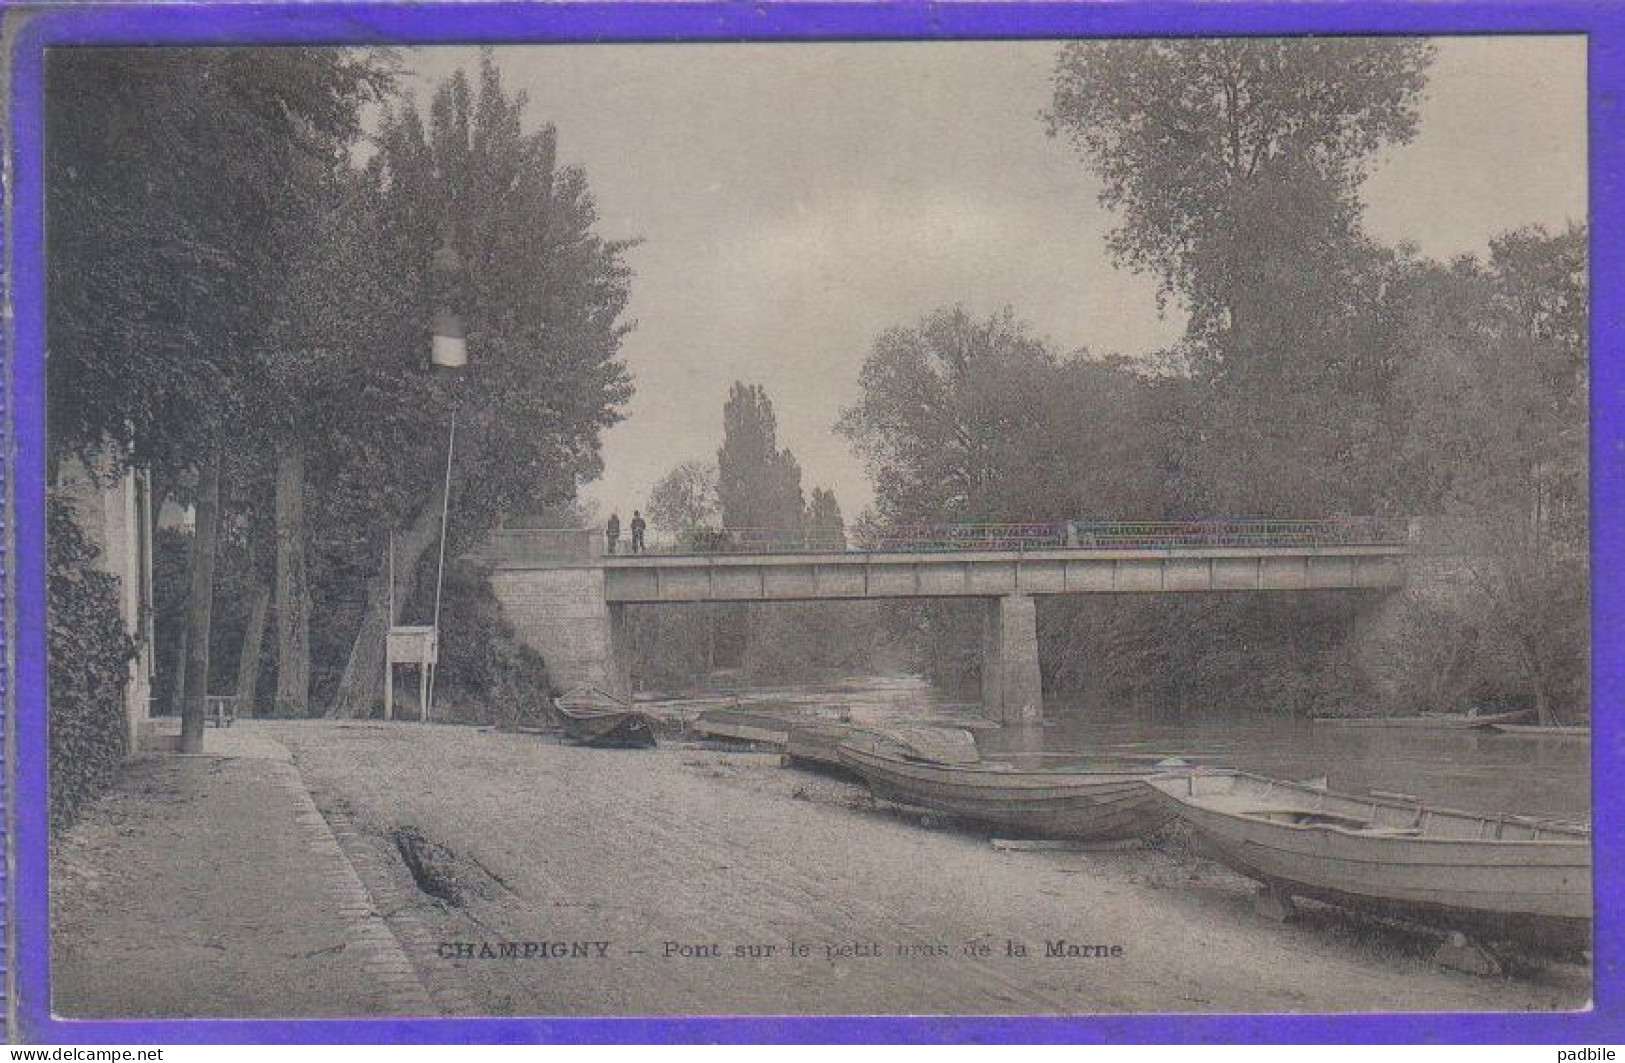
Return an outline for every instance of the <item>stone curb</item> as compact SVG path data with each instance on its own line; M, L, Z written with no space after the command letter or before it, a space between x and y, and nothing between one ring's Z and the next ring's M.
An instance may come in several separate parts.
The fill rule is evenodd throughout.
M358 872L314 802L297 767L290 761L266 761L271 774L296 807L295 819L310 858L311 872L327 882L329 896L337 903L344 926L345 951L360 961L358 973L370 978L374 989L385 999L392 1014L434 1016L440 1012L389 925L381 915Z
M401 886L398 871L399 858L386 842L359 830L345 813L334 812L330 817L333 834L361 878L397 940L408 954L427 958L434 955L438 940L414 908L424 900L415 890L410 893ZM443 974L428 964L422 984L441 1015L477 1015L482 1013L469 995L462 980L449 970Z

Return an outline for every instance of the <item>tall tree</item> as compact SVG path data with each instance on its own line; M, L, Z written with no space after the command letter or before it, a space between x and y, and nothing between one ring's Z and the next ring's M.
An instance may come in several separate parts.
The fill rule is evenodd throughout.
M844 548L847 540L845 522L837 499L832 490L814 487L809 498L804 524L810 540L820 548Z
M724 408L724 439L717 458L717 496L724 526L730 529L800 530L803 512L800 465L788 449L778 449L776 419L771 400L761 386L735 382Z
M1294 272L1306 272L1319 257L1316 247L1340 245L1358 227L1359 189L1379 148L1412 138L1433 46L1417 39L1329 38L1316 40L1237 38L1214 40L1093 41L1067 44L1058 56L1048 128L1071 141L1102 181L1101 203L1122 216L1108 243L1119 264L1157 276L1166 295L1177 295L1190 306L1198 333L1219 325L1245 329Z
M358 106L384 79L374 62L335 49L70 49L52 56L47 73L47 181L51 424L53 449L86 452L108 449L122 460L158 469L160 482L174 482L181 470L196 466L206 506L221 480L220 463L228 436L252 420L256 350L267 324L265 292L291 259L291 243L308 231L289 220L297 213L313 158L331 161L356 133ZM199 747L208 674L210 603L216 534L200 519L194 561L182 746Z
M1411 346L1402 389L1410 404L1401 447L1411 509L1453 516L1454 545L1471 556L1473 642L1490 652L1470 679L1480 681L1495 668L1492 649L1499 644L1521 700L1535 709L1543 723L1587 712L1589 511L1587 498L1588 318L1587 236L1584 226L1555 233L1527 228L1493 240L1488 261L1469 259L1416 272L1405 295Z
M1433 48L1424 41L1397 38L1301 40L1255 39L1075 43L1061 50L1048 128L1070 140L1101 181L1100 201L1120 219L1107 244L1119 265L1157 277L1164 298L1176 298L1190 314L1184 351L1195 380L1176 450L1187 511L1288 515L1368 508L1375 501L1369 474L1394 426L1383 418L1394 366L1371 327L1391 273L1391 256L1371 245L1360 230L1360 190L1380 150L1412 139Z
M242 427L252 352L265 333L268 300L298 243L310 239L299 210L313 159L330 159L358 130L357 108L386 81L375 61L332 49L64 49L49 58L46 96L51 442L59 451L111 449L134 463L181 470L194 462L198 442Z
M220 462L217 455L204 455L201 461L202 470L196 498L195 517L194 559L191 571L185 634L187 656L181 698L181 751L193 753L201 752L209 692L211 625L216 552L219 528Z
M1059 357L1008 309L984 319L974 318L958 307L936 311L912 326L890 329L877 338L860 374L861 396L842 416L838 428L866 459L883 523L1037 521L1158 518L1167 506L1166 440L1173 398L1183 383L1142 377L1122 362ZM953 686L968 680L980 665L980 620L950 606L934 605L902 612L894 619L917 638L932 676ZM1046 610L1046 627L1068 629L1071 604Z
M419 430L424 388L398 351L383 350L380 336L408 343L410 334L392 314L397 313L398 266L379 255L375 246L383 215L369 177L342 165L314 174L303 214L324 232L325 240L306 242L273 297L269 335L261 350L263 447L273 455L276 630L276 713L301 717L310 711L313 670L311 551L307 507L311 504L313 456L333 451L374 457L376 448L402 442ZM317 457L313 465L330 487L340 470ZM373 486L384 498L396 486L383 481Z
M275 714L279 716L304 716L308 713L311 675L310 636L310 598L306 563L305 494L305 452L302 440L286 439L277 450L275 478L276 521L275 528L276 567L275 593L276 607L276 679Z
M342 518L366 548L364 603L329 713L352 716L371 712L378 702L389 583L383 564L388 529L400 529L394 550L407 598L438 534L448 423L454 406L460 409L451 505L451 550L478 542L505 513L561 503L601 470L600 431L618 420L632 389L620 355L630 275L623 258L629 243L599 236L594 202L582 171L557 163L555 130L524 131L525 99L505 92L493 60L484 56L477 87L460 72L436 89L426 122L410 102L386 114L368 171L369 194L380 229L371 247L394 271L384 274L380 320L394 324L375 333L367 366L393 360L394 373L369 383L393 417L375 424L365 390L345 433L344 462L323 471L330 499L347 503ZM470 368L461 380L429 379L426 365L431 318L443 296L456 301L466 320ZM464 267L455 294L435 292L430 261L448 243Z
M650 524L677 536L685 535L707 526L717 514L717 473L714 467L699 461L687 461L675 466L652 488L645 506Z
M1058 357L1008 310L977 320L958 307L938 310L912 326L890 329L877 338L860 372L860 400L843 412L837 427L866 459L881 516L891 522L1064 520L1094 517L1155 517L1162 513L1156 483L1162 459L1156 434L1144 431L1159 405L1157 385L1117 363Z

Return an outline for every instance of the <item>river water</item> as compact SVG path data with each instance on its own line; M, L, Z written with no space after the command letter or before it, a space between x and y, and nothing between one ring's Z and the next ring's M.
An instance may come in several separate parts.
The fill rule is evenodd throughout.
M1591 808L1590 741L1514 736L1488 731L1431 731L1397 728L1346 728L1260 714L1218 714L1174 721L1151 709L1101 705L1082 698L1046 693L1046 724L1037 727L999 728L981 718L978 706L941 695L915 676L862 676L829 683L774 688L742 687L691 697L660 698L643 704L673 718L689 718L710 707L793 709L814 718L837 718L870 724L930 722L952 723L971 728L984 757L1033 766L1062 766L1071 758L1105 754L1154 762L1173 755L1204 765L1237 767L1278 778L1300 780L1325 776L1332 789L1354 792L1377 790L1414 796L1432 805L1485 813L1512 813L1589 820Z

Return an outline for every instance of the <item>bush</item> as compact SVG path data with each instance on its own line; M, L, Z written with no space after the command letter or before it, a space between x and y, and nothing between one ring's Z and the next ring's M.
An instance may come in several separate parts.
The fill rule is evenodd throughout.
M48 501L48 565L49 799L53 829L60 829L71 822L81 808L113 783L127 751L124 698L129 664L137 648L125 631L119 608L119 580L93 567L99 552L75 522L70 504L54 496Z
M1532 708L1531 675L1516 646L1508 639L1504 605L1465 598L1440 600L1409 591L1394 602L1359 647L1384 711L1406 714L1421 712L1460 712L1470 708L1493 712ZM1581 719L1583 710L1572 701L1558 706L1563 720Z
M697 528L683 534L680 540L680 545L686 552L697 553L730 553L734 544L732 535L725 529Z
M644 686L662 690L687 689L702 685L705 678L724 661L721 655L729 649L726 631L738 626L734 621L739 608L731 604L695 603L628 608L628 647L634 679Z
M757 682L796 682L874 670L882 655L883 629L879 602L838 602L779 603L751 606L743 665L746 675Z
M544 720L551 689L547 667L539 653L522 643L506 619L483 571L476 566L458 563L447 568L441 616L441 647L436 700L438 718L477 723L532 723ZM397 680L397 697L402 692Z

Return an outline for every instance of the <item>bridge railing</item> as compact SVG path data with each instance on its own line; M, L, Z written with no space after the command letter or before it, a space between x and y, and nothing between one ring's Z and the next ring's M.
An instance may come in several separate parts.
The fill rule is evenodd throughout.
M742 555L791 553L999 551L1079 550L1151 550L1176 548L1381 546L1404 545L1408 538L1408 522L1400 518L1342 517L1314 520L1236 519L1183 521L1075 521L1007 523L920 523L851 531L850 535L820 530L702 528L675 534L649 535L641 552L658 555ZM616 554L633 554L632 543L622 532Z

